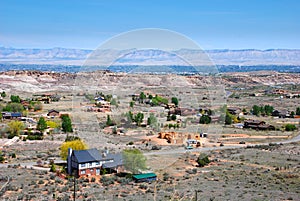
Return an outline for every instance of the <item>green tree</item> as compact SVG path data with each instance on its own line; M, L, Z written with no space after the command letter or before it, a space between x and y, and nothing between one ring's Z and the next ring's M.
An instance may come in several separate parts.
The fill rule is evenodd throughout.
M111 115L107 115L106 126L112 126L116 124L112 121L112 120L110 116Z
M73 141L68 141L63 143L60 148L61 152L60 150L60 155L63 160L66 160L68 153L68 149L71 148L74 150L85 150L87 149L87 145L81 140L75 140Z
M134 106L134 102L132 100L130 103L130 107L133 108Z
M11 102L16 103L20 103L21 101L20 97L16 95L11 95L10 100L11 98Z
M264 113L268 116L270 116L274 110L273 106L267 105L265 105L264 108Z
M171 115L171 120L174 121L176 120L176 115L174 114Z
M176 97L172 97L171 100L171 102L177 106L178 106L179 102L177 98Z
M297 107L296 110L296 115L300 115L300 107Z
M233 120L232 115L227 112L225 118L225 125L231 125Z
M211 123L211 117L210 117L207 115L202 115L200 118L200 119L199 123L202 124L207 124Z
M113 98L112 98L110 102L110 104L115 106L118 107L118 104L117 99Z
M147 120L147 124L150 125L156 125L157 123L157 119L153 113L150 113L150 115Z
M253 115L259 116L261 112L261 107L260 107L256 105L255 104L252 108L252 111Z
M11 135L11 137L16 136L17 136L21 133L19 132L25 128L25 127L23 123L22 122L13 120L14 121L10 121L8 124L8 129Z
M288 131L293 131L297 129L297 127L293 124L286 124L285 126L285 130Z
M144 117L144 114L140 112L136 114L134 118L135 123L136 121L137 126L140 126L143 121Z
M73 132L72 123L70 118L69 115L65 114L63 115L61 115L62 123L61 125L63 132L67 133L68 132Z
M47 128L47 124L44 118L45 117L40 117L38 122L37 125L37 130L38 130L42 132Z
M225 114L228 110L227 109L227 105L226 104L221 107L219 108L221 109L219 109L221 113Z
M4 90L1 94L1 97L4 98L6 97L6 92Z
M133 114L130 110L127 114L126 112L126 116L128 123L132 123L134 120Z
M146 99L146 94L145 96L144 92L141 92L139 96L139 101L140 103L144 103L144 99Z
M133 174L137 174L141 171L146 169L146 158L140 150L136 149L126 149L122 152L124 164L125 169L133 173Z
M3 155L2 151L0 151L0 163L2 163L5 159Z
M38 102L35 102L33 106L34 110L35 111L39 111L43 109L43 106L41 102L40 101L36 101Z
M23 105L19 103L8 103L3 109L3 111L12 112L22 112L24 109Z
M295 112L293 110L290 114L291 118L294 118Z

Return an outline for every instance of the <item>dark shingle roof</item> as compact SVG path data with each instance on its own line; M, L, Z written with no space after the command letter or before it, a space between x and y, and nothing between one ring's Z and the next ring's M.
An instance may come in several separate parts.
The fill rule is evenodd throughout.
M123 158L121 153L116 153L118 154L109 154L105 157L108 158L115 160L113 161L115 162L104 163L103 166L105 168L111 168L123 165Z
M111 168L123 165L123 158L121 153L113 154L110 153L103 155L95 148L94 149L84 150L73 150L73 154L76 159L77 159L78 163L84 163L98 161L102 161L113 160L113 162L108 162L103 164L103 167L106 168Z
M78 163L82 163L95 161L99 161L103 158L102 157L100 153L97 149L93 148L95 149L83 150L73 150L73 153L78 162Z

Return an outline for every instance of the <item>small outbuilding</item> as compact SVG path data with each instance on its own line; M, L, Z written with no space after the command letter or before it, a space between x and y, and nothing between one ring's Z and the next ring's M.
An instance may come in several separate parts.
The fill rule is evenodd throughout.
M142 174L137 174L133 175L133 180L136 182L149 182L156 181L157 179L157 175L154 173L146 173Z

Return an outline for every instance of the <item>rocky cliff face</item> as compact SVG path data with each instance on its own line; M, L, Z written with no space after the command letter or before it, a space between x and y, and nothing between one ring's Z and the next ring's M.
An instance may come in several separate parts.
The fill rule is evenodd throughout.
M107 71L100 71L75 74L71 73L58 73L34 71L9 71L0 73L0 89L7 91L11 90L16 91L20 91L30 93L37 93L53 91L58 91L71 92L76 89L82 92L90 90L112 89L117 90L119 86L126 87L124 86L140 88L141 87L158 87L162 86L169 87L191 87L205 87L216 83L216 78L209 76L203 76L199 75L191 76L181 76L173 74L165 75L137 74L115 73ZM242 85L246 85L250 86L255 85L266 85L289 84L300 84L300 74L269 72L250 72L248 73L233 73L223 74L219 80L221 84L225 86Z

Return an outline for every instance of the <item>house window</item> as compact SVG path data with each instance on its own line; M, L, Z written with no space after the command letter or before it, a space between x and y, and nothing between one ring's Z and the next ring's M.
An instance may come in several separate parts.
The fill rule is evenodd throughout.
M92 167L92 162L91 163L90 161L89 166Z
M82 175L87 173L86 172L85 170L81 170L80 174Z
M85 164L80 164L81 169L82 168L85 167Z
M100 162L96 162L95 165L100 165Z

